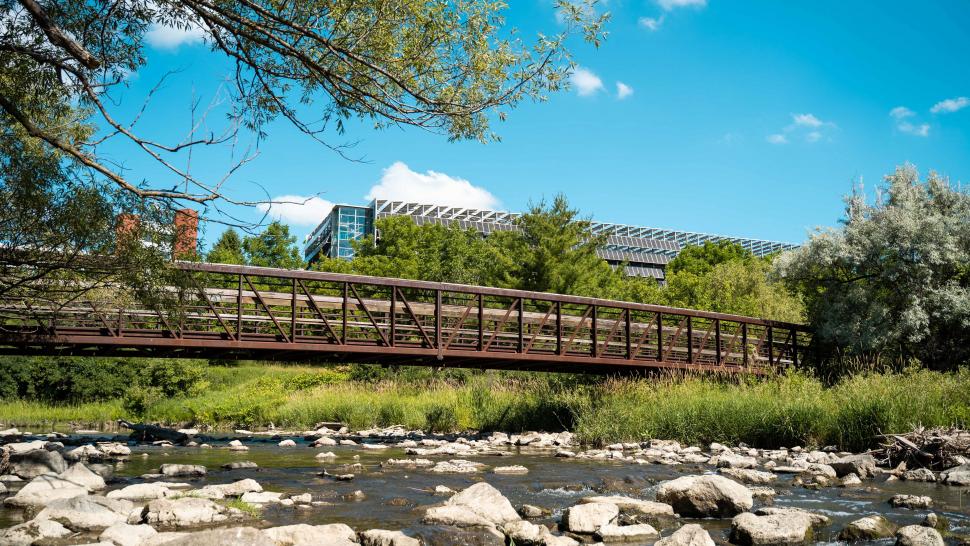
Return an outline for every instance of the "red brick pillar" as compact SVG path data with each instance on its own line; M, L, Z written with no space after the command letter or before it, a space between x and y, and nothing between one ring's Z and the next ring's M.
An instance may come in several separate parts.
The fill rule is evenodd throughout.
M195 255L197 248L198 226L198 215L197 211L187 208L176 210L174 221L174 227L175 231L174 236L173 251L172 255L173 259L180 259L191 258Z

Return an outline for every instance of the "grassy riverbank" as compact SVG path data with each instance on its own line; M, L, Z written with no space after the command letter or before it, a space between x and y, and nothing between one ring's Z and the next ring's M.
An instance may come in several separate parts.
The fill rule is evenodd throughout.
M220 428L269 426L304 429L322 421L342 421L354 428L394 425L434 430L574 430L584 440L593 443L668 437L688 443L743 442L753 446L834 445L858 451L874 444L878 434L907 431L918 425L970 425L970 369L952 373L915 371L893 374L859 374L828 387L809 375L791 374L763 379L665 376L648 380L602 379L572 376L459 372L435 376L426 370L375 378L362 376L350 367L319 368L292 366L205 366L189 395L164 397L149 389L134 388L122 398L85 403L57 404L16 400L0 401L0 424L39 428L56 423L97 424L122 417L174 424L190 424Z

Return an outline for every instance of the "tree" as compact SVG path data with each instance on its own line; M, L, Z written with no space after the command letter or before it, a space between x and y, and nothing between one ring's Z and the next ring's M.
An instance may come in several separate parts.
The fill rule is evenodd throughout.
M304 263L300 255L300 251L296 245L296 237L291 235L288 226L278 221L273 221L262 232L256 235L248 236L243 239L242 246L248 264L256 266L289 269L299 269L303 267Z
M903 166L887 177L884 190L874 204L869 204L861 194L854 194L846 199L846 211L841 228L816 232L801 249L782 256L778 265L778 273L805 296L808 316L819 339L833 346L856 352L878 352L918 358L926 365L937 368L951 367L966 362L970 356L970 195L934 173L922 182L913 166Z
M721 241L715 242L707 241L702 245L689 245L683 248L674 259L670 261L666 268L667 274L677 274L683 272L689 272L699 276L710 272L718 264L734 261L749 261L754 259L754 255L739 244L728 241Z
M206 258L208 263L215 263L241 265L245 264L246 260L243 249L242 240L234 229L228 228L220 237L213 247L208 253Z

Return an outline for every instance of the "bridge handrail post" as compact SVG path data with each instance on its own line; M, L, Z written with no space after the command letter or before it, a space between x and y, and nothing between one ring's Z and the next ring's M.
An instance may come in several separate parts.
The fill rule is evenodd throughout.
M687 336L688 343L687 346L687 359L689 364L694 364L693 343L694 339L693 338L692 316L688 314L686 318Z
M792 348L791 346L793 368L799 366L798 359L798 349L797 330L793 328L791 330Z
M748 330L746 322L742 322L741 325L742 342L743 350L743 365L747 367L749 363L748 350Z
M478 292L478 351L484 351L484 294Z
M348 298L349 282L343 282L342 299L342 321L341 340L341 344L346 345L348 336L347 337L348 319Z
M715 333L715 364L719 366L722 362L721 333L720 319L714 319Z
M592 304L591 313L591 329L590 333L591 339L591 354L593 358L598 357L598 341L597 330L598 326L597 315L597 308L596 304Z
M392 286L390 293L389 321L390 325L390 334L388 339L388 343L391 348L395 345L396 331L396 310L397 288Z
M290 342L295 344L295 340L297 331L297 279L294 277L291 284L292 293L291 294L291 319Z
M520 297L519 296L517 304L518 320L517 319L518 329L517 352L521 354L524 353L524 331L525 327L524 318L524 298Z
M242 322L243 280L243 275L239 273L238 278L237 295L236 340L241 342Z
M774 342L773 335L773 328L770 324L767 328L767 336L768 354L768 358L769 366L774 366L774 351L773 346Z
M626 355L627 360L633 360L632 340L631 338L632 332L632 328L631 309L629 308L624 309L625 315L625 333Z
M442 336L442 295L440 289L435 289L435 347L439 352L438 357L441 358L442 342L441 344Z
M561 301L556 300L556 355L563 355L562 330L562 306Z
M657 352L656 359L658 362L663 360L663 315L660 311L657 314Z

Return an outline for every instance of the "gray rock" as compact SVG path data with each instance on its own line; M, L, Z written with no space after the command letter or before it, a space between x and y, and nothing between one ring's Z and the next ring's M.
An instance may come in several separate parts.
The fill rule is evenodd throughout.
M899 529L896 534L896 546L944 546L944 542L942 537L939 532L931 528L918 525L911 525Z
M535 524L522 520L519 520L502 525L502 530L516 546L541 546L545 543L545 538L551 534L545 526Z
M410 537L399 531L395 531L376 529L372 529L360 533L360 541L362 546L420 546L421 542L417 539Z
M649 539L658 537L659 533L655 528L647 524L641 524L622 526L612 524L600 527L595 534L598 539L605 543L628 542L643 542Z
M505 474L522 475L528 473L528 468L524 466L518 465L512 465L510 466L501 466L493 468L492 472L496 474Z
M758 509L754 512L757 515L765 516L766 515L792 515L808 517L811 521L813 526L822 526L830 524L830 519L825 515L799 508L789 507L766 506Z
M134 506L130 501L86 495L71 498L54 500L38 513L35 519L55 521L74 531L99 531L119 523L125 523Z
M615 504L607 503L588 503L586 504L579 504L572 507L564 514L563 519L566 530L574 533L591 534L595 532L601 527L614 523L619 514L619 509Z
M606 503L616 505L620 512L625 515L638 515L650 517L665 518L663 517L671 518L676 517L673 507L668 504L658 502L648 501L618 495L613 496L592 496L579 499L579 504L596 503Z
M66 537L71 534L71 531L55 521L47 520L33 520L16 525L7 529L0 534L0 543L9 546L28 546L46 539L54 539Z
M495 525L499 525L519 519L519 515L509 501L495 488L484 482L479 482L456 494L446 501L446 506L459 507L465 507Z
M192 476L202 476L206 475L207 471L205 466L201 465L169 464L163 464L160 468L159 473L165 476L175 477Z
M23 508L33 506L44 506L55 500L69 498L88 494L88 489L56 476L48 475L42 475L33 479L21 488L14 496L4 499L4 504Z
M173 499L157 499L150 502L141 513L141 520L153 526L159 526L181 528L222 522L228 519L226 508L207 499L187 497Z
M791 513L760 516L748 512L737 515L732 521L732 525L730 539L732 543L744 546L772 546L795 545L803 544L812 538L812 519L806 515Z
M441 526L430 528L422 532L421 539L425 544L439 546L506 546L506 536L494 527L469 527Z
M193 492L195 496L211 499L222 499L228 497L240 497L247 493L256 492L262 492L262 488L259 483L252 479L246 479L228 484L209 485Z
M757 467L757 460L753 457L738 455L731 453L725 453L717 456L717 461L716 466L719 468L749 469Z
M531 519L538 518L542 517L551 513L547 510L537 506L527 504L523 504L519 509L519 513L522 517Z
M746 487L723 476L711 475L687 476L662 483L657 492L657 500L671 505L676 513L688 517L731 517L750 509L753 504L752 493Z
M210 546L221 545L244 546L278 546L263 531L249 527L237 527L207 530L189 533L161 533L149 539L146 546L158 546L162 545L173 546Z
M31 479L44 474L59 474L67 470L67 463L59 452L42 449L34 449L24 452L14 452L9 455L10 465L9 473L16 475L24 479Z
M99 491L105 489L106 485L104 479L99 475L91 471L83 463L76 463L59 475L60 478L86 488L91 491Z
M127 486L121 489L108 492L106 496L109 498L124 499L135 501L144 501L170 497L177 493L163 483L142 483Z
M249 492L245 493L240 497L242 501L252 504L263 504L280 503L282 499L283 493L264 491L258 492Z
M357 536L354 530L345 524L312 525L304 524L291 525L264 529L263 533L270 539L272 544L279 546L357 546Z
M479 527L494 528L495 526L491 521L481 516L469 508L464 506L436 506L428 509L422 519L422 523L433 525L437 525L452 526L462 528Z
M944 470L940 475L940 481L948 485L963 486L970 486L970 465L963 465Z
M874 475L876 471L876 464L874 458L868 454L861 454L857 455L852 455L844 457L830 463L830 465L835 471L838 477L842 477L854 473L862 479L865 479Z
M671 535L656 542L653 546L715 546L714 542L707 531L698 524L688 524L681 527Z
M104 530L99 537L99 541L108 542L118 546L137 546L156 535L157 531L152 527L148 525L130 525L126 523L120 523L111 526Z
M227 470L248 469L255 469L259 467L255 462L247 461L237 461L228 463L222 465L222 468Z
M928 496L924 496L901 494L896 494L889 501L890 505L897 508L918 509L925 509L929 508L933 505L932 498Z
M909 481L928 482L937 482L937 477L931 470L924 468L916 469L907 471L902 474L902 478Z
M855 520L849 523L839 534L839 539L847 542L862 541L871 541L893 537L897 529L896 526L884 517L879 515L874 515Z
M751 469L733 468L722 468L719 472L723 475L741 482L759 485L766 485L772 483L777 479L777 475L770 472L760 471Z

